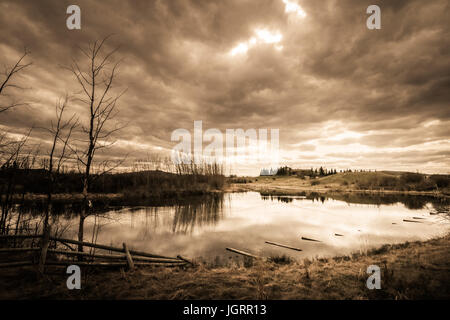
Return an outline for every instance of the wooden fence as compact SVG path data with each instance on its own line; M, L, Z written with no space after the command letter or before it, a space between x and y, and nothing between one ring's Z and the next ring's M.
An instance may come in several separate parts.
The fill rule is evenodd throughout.
M43 234L37 235L27 235L23 234L15 235L0 235L0 243L10 240L16 241L22 239L38 239L38 246L33 246L34 240L30 247L6 247L0 248L0 256L5 253L17 254L21 256L20 261L14 261L0 262L0 268L14 267L32 265L37 265L41 273L43 273L45 266L51 265L56 266L63 266L75 264L81 266L104 267L123 267L131 270L138 266L154 266L156 265L170 267L193 265L191 261L178 255L177 257L168 257L140 251L132 250L124 243L122 248L115 247L87 242L82 242L70 239L59 238L50 236L50 232L44 232ZM70 245L81 245L82 248L87 247L105 251L109 251L109 253L84 252L78 251ZM58 247L58 243L62 245L69 250L62 250ZM115 252L120 254L111 254Z

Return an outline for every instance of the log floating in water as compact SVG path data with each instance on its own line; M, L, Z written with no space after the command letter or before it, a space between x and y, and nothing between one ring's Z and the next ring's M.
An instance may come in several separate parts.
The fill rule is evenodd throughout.
M423 223L419 221L417 221L405 219L402 220L405 222L419 223Z
M303 240L317 242L321 242L321 241L309 238L303 237L300 238Z
M232 248L228 248L227 246L226 250L239 254L249 257L257 259L260 259L260 257L254 255L243 251Z
M302 249L301 249L278 243L269 241L265 241L265 243L276 246L285 248L297 251L302 251Z

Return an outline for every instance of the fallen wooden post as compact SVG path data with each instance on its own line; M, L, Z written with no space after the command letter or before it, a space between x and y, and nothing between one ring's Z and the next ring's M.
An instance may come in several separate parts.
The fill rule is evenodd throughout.
M31 261L18 261L20 262L16 262L2 263L0 264L0 268L16 267L32 265L35 264Z
M227 246L226 250L239 254L249 257L257 259L261 259L261 258L252 254L239 250L232 248L228 248Z
M183 261L188 263L193 266L194 266L194 263L187 259L179 255L177 255L177 258Z
M84 262L61 261L47 261L46 265L63 266L71 265L75 264L79 266L103 267L127 267L129 263L125 262L90 262L82 261ZM153 263L139 262L134 264L136 266L158 266L169 267L184 266L187 264L184 262L166 264L168 263Z
M97 248L100 249L123 253L123 248L118 248L110 246L103 245L90 243L88 242L81 242L76 240L66 239L60 238L50 237L51 240L55 240L60 242L63 241L67 243L75 244L80 245L80 244L84 246ZM148 253L134 250L129 250L130 254L133 255L148 257L153 258L177 259L176 257L170 257L153 254Z
M303 240L317 242L321 242L321 241L309 238L303 237L300 238Z
M29 238L42 238L42 234L32 235L18 234L16 235L0 235L0 240L3 239L15 239L20 238L24 239Z
M125 254L121 255L101 254L91 254L87 252L71 251L64 250L48 249L48 253L60 254L70 256L83 256L93 258L105 259L114 260L123 260L127 258ZM133 257L133 261L155 262L162 263L177 263L181 261L178 259L169 259L157 258L137 257Z
M405 219L402 220L405 222L419 223L423 223L421 221L417 221Z
M123 248L126 256L128 268L129 270L133 270L134 268L134 263L129 251L127 247L126 243L123 243Z
M302 249L297 248L282 244L274 242L269 241L265 241L265 243L276 246L285 248L297 251L302 251Z
M39 247L30 248L32 247L28 247L24 248L2 248L0 249L0 253L4 253L21 252L38 251L42 249L38 248Z
M50 241L50 236L51 228L49 225L44 232L41 244L41 252L38 270L42 275L44 272L45 264L46 260L47 252Z

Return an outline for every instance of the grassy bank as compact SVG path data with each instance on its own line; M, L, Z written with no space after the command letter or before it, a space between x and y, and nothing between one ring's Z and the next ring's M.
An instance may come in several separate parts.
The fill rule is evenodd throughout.
M226 180L220 170L207 170L202 167L196 171L185 171L178 173L174 173L159 171L146 171L106 174L92 177L92 182L89 192L89 198L94 202L111 202L115 204L135 204L139 205L147 203L178 203L192 197L214 194L222 190ZM46 201L49 181L45 170L35 169L13 169L9 168L0 170L0 200L4 200L7 196L16 203L38 201ZM53 201L78 202L82 200L82 175L78 173L62 173L57 175L56 182L53 188Z
M32 268L0 270L0 282L2 286L0 293L0 299L32 299L39 298L62 299L450 299L450 235L444 237L423 242L413 242L384 246L365 253L326 259L306 260L298 262L290 262L280 258L276 262L258 262L249 267L235 267L209 268L202 265L186 269L170 268L162 269L139 269L133 272L113 270L96 271L83 269L82 289L70 291L66 289L66 270L56 269L50 270L46 278L38 280ZM377 264L382 270L380 290L370 290L366 288L367 266Z
M273 176L245 177L229 179L229 184L228 191L256 191L264 194L295 195L304 192L328 193L333 192L337 193L341 192L357 192L376 193L444 196L450 197L450 189L444 180L439 181L439 187L435 182L433 178L418 174L407 174L400 172L345 172L311 179L298 177L294 175L286 176ZM440 176L440 179L448 179L444 176Z

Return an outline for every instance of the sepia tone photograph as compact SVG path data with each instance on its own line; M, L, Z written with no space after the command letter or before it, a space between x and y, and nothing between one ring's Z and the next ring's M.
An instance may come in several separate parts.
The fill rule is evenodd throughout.
M450 53L449 2L445 0L321 0L140 0L132 1L0 0L0 300L191 300L177 308L178 316L228 317L265 316L272 314L270 300L450 300ZM213 300L237 301L224 306L200 303Z

